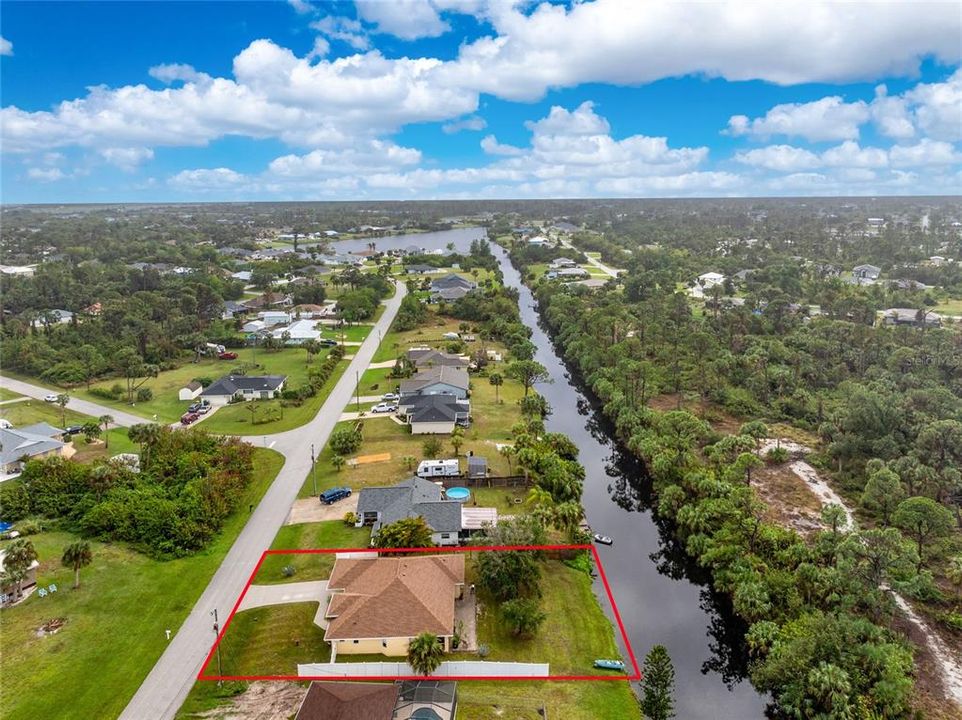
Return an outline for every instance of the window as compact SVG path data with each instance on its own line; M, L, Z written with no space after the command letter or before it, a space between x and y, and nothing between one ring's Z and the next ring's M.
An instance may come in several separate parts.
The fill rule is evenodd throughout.
M387 648L388 646L388 641L386 640L382 640L382 648Z
M359 644L359 640L356 640L356 639L352 641L355 645Z
M448 539L450 538L450 534L448 533L442 533L441 536L442 539Z

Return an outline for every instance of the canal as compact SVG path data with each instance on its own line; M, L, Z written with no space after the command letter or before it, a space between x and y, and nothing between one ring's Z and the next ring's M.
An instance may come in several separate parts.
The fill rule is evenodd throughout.
M586 475L582 501L591 528L614 539L613 546L598 546L610 587L639 663L654 644L666 645L675 667L676 717L686 720L750 720L765 717L767 698L757 692L745 678L746 656L743 642L744 626L731 614L726 600L709 590L708 577L673 542L669 528L659 525L650 512L650 490L643 467L632 455L622 452L613 438L611 428L564 365L540 323L535 301L502 247L491 242L490 247L500 263L505 285L518 290L522 321L534 331L531 340L537 348L535 359L547 368L553 382L537 386L553 410L545 422L549 430L566 434L579 448ZM483 227L417 235L416 244L428 250L445 248L450 243L463 252L473 239L486 236ZM377 238L378 250L411 245L412 239ZM613 618L601 585L596 580L596 592L609 617Z

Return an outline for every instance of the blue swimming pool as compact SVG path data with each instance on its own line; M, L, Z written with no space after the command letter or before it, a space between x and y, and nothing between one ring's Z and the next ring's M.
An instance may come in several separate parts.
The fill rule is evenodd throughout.
M470 489L463 487L454 487L446 490L446 497L449 499L464 502L468 500L470 496Z

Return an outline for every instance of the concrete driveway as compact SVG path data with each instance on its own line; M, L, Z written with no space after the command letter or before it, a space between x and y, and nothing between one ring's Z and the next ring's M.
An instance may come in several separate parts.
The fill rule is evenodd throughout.
M293 504L286 524L310 523L334 520L343 520L344 515L349 512L357 512L358 494L354 493L349 497L330 505L324 504L316 497L298 499Z
M237 612L260 607L318 601L319 605L313 623L324 629L329 625L325 615L329 603L328 580L268 585L250 585Z

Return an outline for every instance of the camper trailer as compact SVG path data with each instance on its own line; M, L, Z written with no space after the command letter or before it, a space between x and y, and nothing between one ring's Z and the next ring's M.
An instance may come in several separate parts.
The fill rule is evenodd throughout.
M460 473L459 461L456 459L446 459L444 460L425 460L420 463L417 470L417 476L422 478L443 477L457 477Z

